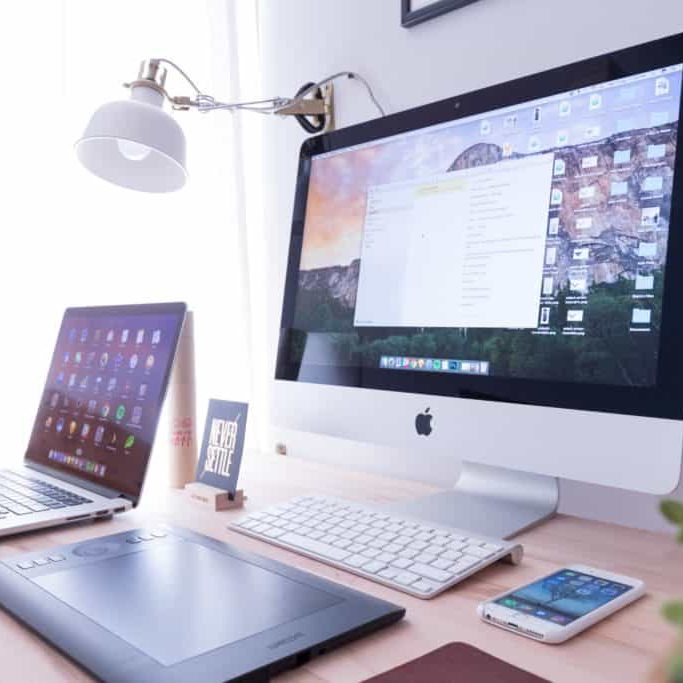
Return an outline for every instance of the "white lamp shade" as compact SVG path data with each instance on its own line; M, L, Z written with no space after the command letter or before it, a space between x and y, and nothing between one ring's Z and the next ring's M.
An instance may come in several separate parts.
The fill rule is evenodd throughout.
M187 177L186 164L186 145L183 131L174 119L161 109L162 96L147 87L137 87L133 89L131 100L111 102L100 107L92 116L81 139L76 142L76 152L79 159L87 169L96 175L115 184L131 189L148 192L168 192L180 189L185 183Z

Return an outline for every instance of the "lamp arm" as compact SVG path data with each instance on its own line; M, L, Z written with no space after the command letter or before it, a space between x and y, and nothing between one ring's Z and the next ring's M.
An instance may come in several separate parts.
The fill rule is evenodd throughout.
M277 97L234 103L222 102L203 92L181 67L167 58L154 58L143 64L148 64L148 75L126 85L128 87L143 85L157 89L171 104L174 109L181 110L197 109L201 113L220 110L229 111L244 110L264 114L270 114L304 116L331 116L331 97L307 99L309 95L321 92L322 88L341 78L355 79L361 82L381 116L385 116L385 111L378 101L369 83L359 74L349 71L338 72L306 87L294 97ZM156 75L162 63L175 70L190 86L195 92L195 96L172 96L165 89L165 77L159 80Z

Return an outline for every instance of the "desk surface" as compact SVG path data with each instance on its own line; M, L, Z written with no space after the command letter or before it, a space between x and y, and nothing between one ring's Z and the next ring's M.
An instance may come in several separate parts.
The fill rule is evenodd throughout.
M212 513L186 500L179 491L147 498L138 509L104 522L90 523L27 534L0 541L0 556L42 549L161 522L181 525L407 607L407 617L400 623L311 662L278 678L282 681L353 683L403 663L451 641L465 641L517 665L556 682L645 681L675 641L675 631L660 618L659 606L666 597L683 594L683 550L670 538L656 534L561 516L519 537L526 550L523 563L516 568L506 564L493 566L431 601L419 600L356 576L227 530L225 524L243 514L242 510ZM650 590L645 598L562 646L545 645L490 627L479 620L474 609L480 601L569 563L585 563L644 579ZM241 480L248 498L246 510L255 510L301 494L319 493L382 503L434 492L434 488L283 457L263 456L246 458ZM88 675L0 610L0 679L5 680L90 682Z

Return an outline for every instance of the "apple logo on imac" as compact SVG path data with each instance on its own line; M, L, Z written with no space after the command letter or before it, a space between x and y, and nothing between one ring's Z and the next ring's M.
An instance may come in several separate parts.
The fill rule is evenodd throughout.
M429 436L432 431L432 427L431 423L433 415L429 413L431 412L429 406L424 412L417 415L415 419L415 428L418 435Z

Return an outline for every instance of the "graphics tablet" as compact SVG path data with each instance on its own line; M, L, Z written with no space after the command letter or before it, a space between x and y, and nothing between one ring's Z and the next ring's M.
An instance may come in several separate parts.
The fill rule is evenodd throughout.
M149 530L137 530L13 557L0 563L0 605L96 676L105 681L190 681L268 680L275 673L307 662L310 658L403 618L405 609L184 529L165 526Z

